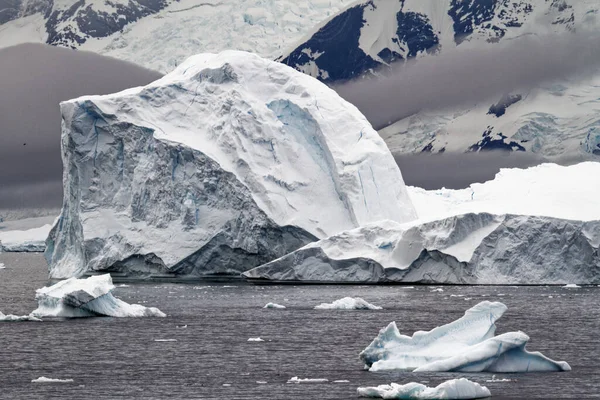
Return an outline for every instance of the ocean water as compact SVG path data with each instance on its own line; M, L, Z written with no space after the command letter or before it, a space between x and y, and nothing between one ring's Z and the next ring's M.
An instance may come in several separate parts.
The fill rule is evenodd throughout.
M393 382L402 383L414 381L435 385L446 379L466 377L489 387L494 399L577 399L600 398L600 344L598 338L600 323L600 288L567 289L558 287L443 286L441 293L432 286L256 286L239 283L220 283L205 282L193 284L152 283L128 284L115 290L116 295L126 301L156 307L168 314L167 318L118 319L114 318L60 319L37 322L0 323L0 398L15 399L357 399L356 388ZM357 354L391 321L396 321L401 332L410 335L416 330L427 330L460 317L465 310L483 300L502 301L510 308L498 323L498 333L522 329L532 338L527 349L541 351L552 359L569 361L574 371L562 373L496 374L496 379L507 378L512 381L487 383L493 374L421 373L372 373L364 370ZM0 312L25 315L35 308L34 290L46 284L45 264L40 254L0 254L0 263L6 263L6 269L0 270ZM358 296L385 309L379 311L313 310L316 305L346 296ZM31 383L40 376L74 380L70 383ZM326 383L285 383L294 377L328 379ZM284 304L285 310L261 308L268 302ZM261 337L265 342L247 342L250 337Z

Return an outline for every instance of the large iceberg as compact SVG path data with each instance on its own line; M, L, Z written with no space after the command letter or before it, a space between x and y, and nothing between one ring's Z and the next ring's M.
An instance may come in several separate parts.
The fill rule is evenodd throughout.
M127 303L113 296L112 291L114 287L110 274L104 274L82 279L72 278L61 281L51 286L36 290L36 298L39 307L31 313L32 317L89 317L100 316L123 317L165 317L166 315L156 308Z
M48 237L46 254L51 278L65 278L103 271L132 277L163 276L193 277L216 274L236 274L282 256L317 239L383 219L405 222L417 217L399 171L389 150L361 113L324 84L289 67L245 52L228 51L218 54L203 54L192 57L170 74L149 85L106 96L89 96L61 103L63 123L62 142L64 201L61 215Z
M23 230L14 230L0 231L0 252L44 252L46 245L46 240L53 225L47 224L40 227Z
M595 202L600 195L600 185L589 184L586 177L600 175L600 163L585 163L568 167L544 165L526 170L503 170L494 180L462 190L427 191L410 187L411 196L421 219L402 224L392 221L381 221L343 232L310 244L271 262L243 274L249 280L320 282L366 282L370 283L407 282L465 284L560 284L573 283L600 284L600 211Z
M360 353L360 358L371 371L400 370L419 372L532 372L568 371L572 368L564 361L554 361L537 352L529 352L524 350L529 338L524 332L511 332L495 336L495 321L499 319L508 308L502 303L484 301L466 311L464 316L453 322L436 328L428 332L420 331L414 333L412 337L400 334L395 322L390 323L386 328L382 329L370 345Z
M460 378L446 381L436 387L432 388L416 382L412 382L402 385L392 383L389 385L380 385L376 387L361 387L357 389L357 393L361 397L410 400L437 400L441 399L454 400L461 400L485 398L492 396L488 388L477 383L464 378Z

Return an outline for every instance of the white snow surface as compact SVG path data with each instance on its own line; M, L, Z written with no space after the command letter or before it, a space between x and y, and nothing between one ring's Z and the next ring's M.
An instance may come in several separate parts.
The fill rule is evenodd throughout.
M318 238L382 219L404 222L417 218L400 172L386 145L360 112L324 84L289 67L246 52L226 51L219 54L202 54L191 57L170 74L149 85L106 96L87 96L62 103L65 204L59 222L51 234L50 275L55 278L78 276L88 270L100 270L134 255L153 255L159 258L167 270L191 255L214 238L219 241L223 235L233 235L228 244L255 254L257 245L268 239L245 231L261 224L278 227L291 227ZM271 243L264 245L267 251L282 251ZM238 235L232 230L234 224L243 225ZM164 147L165 156L156 155ZM232 273L225 266L221 272Z
M600 209L597 205L597 200L600 196L600 182L590 182L589 177L600 176L600 162L584 162L568 166L547 163L525 169L513 168L503 168L491 181L471 184L469 188L456 190L448 189L432 190L428 191L417 187L408 187L409 194L421 220L432 220L460 214L486 212L496 214L532 215L583 221L591 221L600 220Z
M36 290L36 298L39 307L31 313L34 317L87 317L100 316L123 317L165 317L166 315L156 308L150 308L135 304L129 304L113 296L111 292L115 289L110 274L104 274L82 279L72 278L61 281L51 286Z
M48 378L43 376L30 381L33 383L71 383L75 381L72 379L68 379Z
M40 227L24 230L0 230L0 252L42 252L45 250L46 246L45 242L52 227L52 224L47 224Z
M570 367L565 361L554 361L537 352L530 353L524 349L530 338L523 332L510 332L495 336L495 321L501 317L507 308L503 303L484 301L466 311L464 316L454 322L440 326L428 332L422 331L415 332L412 337L400 334L395 322L390 323L386 328L382 329L372 343L360 353L360 358L371 371L402 370L420 372L532 372L569 371Z
M344 297L344 298L336 300L331 303L323 303L314 307L314 309L321 310L381 310L382 307L371 304L361 298Z
M394 383L387 385L380 385L376 387L362 387L357 389L357 393L361 397L410 400L444 399L451 400L476 399L490 397L491 394L488 388L465 378L459 378L446 381L434 388L428 387L420 383L412 382L401 385Z

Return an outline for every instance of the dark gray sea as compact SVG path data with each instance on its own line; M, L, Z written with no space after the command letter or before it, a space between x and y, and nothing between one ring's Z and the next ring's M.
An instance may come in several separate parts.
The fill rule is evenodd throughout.
M298 399L357 399L356 387L391 383L422 382L434 386L447 379L465 377L486 385L496 399L577 399L600 398L600 287L569 289L559 287L443 286L440 292L432 286L256 286L240 283L213 283L179 284L154 282L133 284L115 289L116 296L128 302L157 307L168 314L168 318L117 319L111 318L61 319L42 322L0 323L0 398L5 399ZM527 349L541 351L551 358L568 361L573 369L570 373L497 374L496 379L508 378L510 382L484 382L492 378L491 374L370 373L364 370L357 354L390 322L396 321L401 332L410 335L416 330L428 330L458 318L470 307L483 300L502 301L510 308L498 324L498 333L522 329L532 338ZM6 264L6 269L0 270L0 311L9 314L27 314L36 307L35 289L47 284L45 262L40 254L0 254L0 263ZM314 305L335 300L346 296L358 296L385 309L378 311L349 311L313 310ZM329 382L293 384L285 382L295 376L302 378L324 378ZM69 383L31 383L40 376L74 380ZM261 308L270 301L287 306L282 310ZM247 342L250 337L261 337L265 342Z

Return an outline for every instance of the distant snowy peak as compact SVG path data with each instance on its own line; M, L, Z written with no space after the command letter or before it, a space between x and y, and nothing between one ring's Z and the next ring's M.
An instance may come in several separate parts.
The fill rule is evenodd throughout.
M362 0L350 5L320 25L299 44L282 55L278 60L301 71L328 82L351 79L366 72L398 60L403 60L429 53L435 53L458 45L465 41L479 40L492 42L529 33L574 30L576 25L592 22L598 10L598 2L589 0L457 0Z
M0 48L28 42L44 43L90 51L135 63L167 74L191 55L206 52L219 52L229 49L249 51L273 59L318 23L332 15L352 0L309 0L298 2L290 0L54 0L0 0Z

